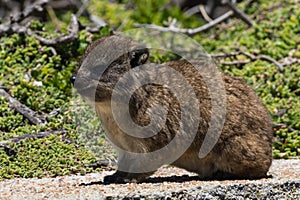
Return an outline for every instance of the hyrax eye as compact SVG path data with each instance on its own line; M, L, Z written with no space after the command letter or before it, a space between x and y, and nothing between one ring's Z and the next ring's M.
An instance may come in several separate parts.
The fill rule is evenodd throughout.
M147 48L142 49L134 50L135 51L131 52L131 59L130 63L132 68L133 68L140 65L144 64L148 60L149 54L149 52Z
M70 82L74 85L76 79L76 75L72 75L70 78Z

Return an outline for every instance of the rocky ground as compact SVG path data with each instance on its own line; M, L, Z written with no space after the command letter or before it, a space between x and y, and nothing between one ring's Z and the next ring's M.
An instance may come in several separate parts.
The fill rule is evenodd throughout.
M177 168L169 167L161 167L147 182L136 184L137 183L123 184L112 184L106 185L102 182L105 175L113 173L112 171L105 171L101 173L93 173L82 176L75 175L40 179L36 178L28 179L19 178L0 182L0 200L39 199L101 199L105 198L112 199L124 198L135 199L146 199L150 198L155 199L174 199L178 198L195 199L300 199L300 160L293 160L274 160L269 173L272 177L258 180L235 180L213 181L202 181L198 179L196 175Z

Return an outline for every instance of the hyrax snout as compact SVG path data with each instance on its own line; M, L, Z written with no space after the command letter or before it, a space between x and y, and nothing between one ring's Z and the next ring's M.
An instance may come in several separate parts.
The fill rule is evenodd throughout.
M104 180L109 182L130 181L140 181L149 176L159 167L164 164L170 164L196 173L202 178L244 178L249 179L265 177L272 162L272 124L269 116L264 106L253 90L240 78L226 75L220 72L219 80L215 80L217 76L208 72L213 63L203 60L181 60L157 64L148 62L149 54L148 49L126 37L117 35L112 35L100 39L91 44L86 51L77 74L72 80L77 91L88 101L93 103L108 137L115 146L119 155L118 162L118 171ZM222 127L215 143L210 151L203 157L199 156L199 152L207 134L214 124ZM223 98L213 100L213 94L221 93L215 84L208 84L208 80L217 81L223 85ZM140 133L149 134L142 137L130 134L136 132L135 126L140 127ZM189 143L185 150L177 155L177 149ZM220 109L226 110L224 115L213 117ZM216 107L219 101L226 101L226 106ZM127 129L122 128L122 124L127 127L127 121L133 125ZM211 132L208 136L213 138L216 132ZM156 154L163 149L166 153ZM144 170L150 166L154 167L149 170ZM153 153L153 157L146 157ZM156 133L150 134L153 129ZM125 98L128 94L130 98ZM177 138L176 142L171 142ZM125 100L122 102L123 95Z

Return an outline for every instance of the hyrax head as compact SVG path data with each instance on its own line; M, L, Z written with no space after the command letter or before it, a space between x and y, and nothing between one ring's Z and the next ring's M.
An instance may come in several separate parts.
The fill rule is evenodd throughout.
M102 37L91 44L87 49L81 61L80 67L76 75L73 75L70 79L77 91L86 99L93 102L100 102L110 98L113 89L119 78L121 77L132 68L143 64L147 62L149 55L148 49L138 44L128 37L117 35L112 35L110 36Z

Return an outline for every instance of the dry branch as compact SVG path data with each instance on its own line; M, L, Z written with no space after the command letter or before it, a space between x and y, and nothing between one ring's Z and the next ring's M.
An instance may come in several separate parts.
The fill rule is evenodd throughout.
M61 36L54 39L50 39L44 38L40 36L35 34L34 32L29 29L26 31L28 35L33 36L42 43L46 45L55 45L59 43L65 43L73 41L78 37L79 26L78 21L76 15L72 14L71 20L69 26L70 27L72 28L69 34L67 35Z
M283 66L278 62L274 59L266 55L260 55L255 58L254 56L254 59L259 60L264 60L270 62L271 62L277 67L280 72L284 71L283 70Z
M38 0L31 4L29 4L27 5L22 12L16 12L16 11L12 13L11 23L16 23L20 22L30 15L31 14L37 11L41 12L43 10L43 6L47 4L48 2L48 0Z
M266 55L254 55L248 52L245 52L240 50L236 52L235 52L220 54L209 54L208 56L212 58L219 59L224 58L235 57L239 55L243 55L250 59L248 60L238 60L229 62L223 61L218 63L225 65L242 65L247 64L254 61L259 60L264 60L273 63L278 69L281 73L283 70L283 65L274 59Z
M0 7L4 6L5 9L0 9L0 13L2 10L6 12L0 14L0 35L16 33L20 33L29 35L34 37L42 43L48 45L54 45L58 44L72 41L76 39L79 31L83 28L91 32L98 32L100 28L107 25L103 20L89 13L86 7L86 0L85 2L78 0L26 0L19 2L15 0L7 1L2 2L2 0L0 0ZM38 20L43 22L47 17L47 15L51 15L49 16L57 21L54 11L60 10L64 11L71 10L75 13L72 17L69 27L71 30L70 34L58 37L59 38L51 39L45 38L37 34L29 28L30 22L34 19ZM88 17L93 24L91 27L85 26L80 26L77 17L82 15Z
M242 20L250 26L250 27L253 26L253 23L245 13L234 5L232 2L233 1L227 0L223 3L226 5L234 12L234 14L236 17L241 19Z
M289 130L287 131L290 132L298 131L299 136L300 135L300 131L292 128L291 127L287 125L282 123L277 123L279 124L273 124L273 128L277 129L281 129L281 128Z
M235 6L231 1L227 0L222 3L230 9L230 10L224 14L218 17L213 20L209 19L206 20L210 21L206 24L202 26L192 29L183 29L176 27L174 23L171 23L168 27L164 27L153 24L135 24L134 27L154 29L159 31L166 32L170 31L171 32L180 33L190 35L192 36L200 32L207 30L216 25L224 21L232 16L236 16L236 17L241 19L242 20L250 26L254 25L253 24L252 22L246 14ZM191 12L188 12L189 15L193 14L197 11L195 10L200 8L204 5L198 5L194 7L193 7Z
M18 143L23 140L32 138L35 139L37 138L38 139L44 138L54 134L66 133L66 131L62 129L60 130L54 130L43 132L42 132L35 134L26 134L13 138L12 138L8 140L1 141L0 144L14 143Z
M98 161L98 162L86 165L85 167L90 168L96 169L99 168L103 169L104 167L107 171L108 170L114 169L111 167L116 165L116 162L111 160L102 160Z
M153 24L135 24L134 27L141 28L146 28L153 29L164 32L172 32L186 34L192 36L198 33L209 29L217 24L222 22L224 21L233 15L235 13L232 11L228 11L228 12L217 18L202 26L192 29L183 29L175 27L173 23L168 27L164 27Z
M244 60L238 60L234 61L223 61L219 63L222 65L244 65L249 63L252 61Z
M0 96L4 97L4 98L8 99L8 101L11 107L15 109L18 112L24 116L32 123L36 125L45 125L47 122L45 118L34 111L30 109L30 108L25 105L24 105L14 98L7 93L4 89L0 89Z
M198 13L201 12L202 16L203 15L201 11L204 6L203 4L199 4L201 5L197 5L190 8L184 12L185 15L189 17ZM206 21L210 21L212 20L208 15L209 19L209 20L205 18L207 17L203 16ZM207 16L207 13L206 14Z
M230 0L227 0L223 2L222 0L221 5L226 6L231 10L234 12L234 16L241 19L242 20L247 24L250 26L253 26L253 23L247 15L241 10L235 6L235 4L231 1ZM205 9L205 5L203 4L198 4L200 5L196 5L188 9L185 13L187 16L191 16L195 14L200 12L202 16L205 20L209 22L213 20L209 15L209 13L207 13Z
M4 149L8 155L15 155L17 152L12 148L6 143L18 143L23 140L32 138L36 139L37 137L38 139L47 137L51 135L56 134L66 133L66 130L62 130L64 129L60 130L53 130L45 132L41 132L36 134L26 134L6 140L0 142L0 148L4 148Z
M9 146L5 144L0 143L0 148L3 148L5 151L7 155L11 156L12 155L16 155L17 153L14 149Z
M300 59L299 58L295 58L291 56L287 57L286 57L282 59L281 60L282 66L289 66L294 64L298 64L296 63L300 64Z

